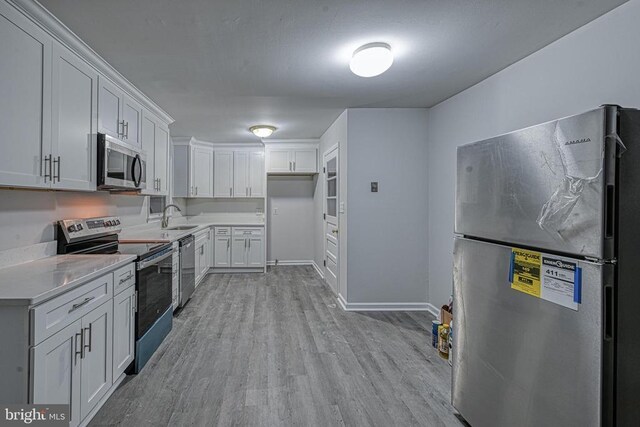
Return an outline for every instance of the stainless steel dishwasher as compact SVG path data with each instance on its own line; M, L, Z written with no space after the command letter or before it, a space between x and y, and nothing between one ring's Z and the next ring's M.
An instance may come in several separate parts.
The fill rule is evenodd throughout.
M179 290L180 298L180 307L182 308L189 300L195 289L195 240L193 234L179 240L180 266L180 286Z

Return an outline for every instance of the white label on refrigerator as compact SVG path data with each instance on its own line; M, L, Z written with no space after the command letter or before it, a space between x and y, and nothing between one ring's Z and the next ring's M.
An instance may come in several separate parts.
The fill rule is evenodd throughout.
M540 298L563 306L577 311L581 299L582 271L576 261L556 256L543 255L541 264L542 272L541 289Z

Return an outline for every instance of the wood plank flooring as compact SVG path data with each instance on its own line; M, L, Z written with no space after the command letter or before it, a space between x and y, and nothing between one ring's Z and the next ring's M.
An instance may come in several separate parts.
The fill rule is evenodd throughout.
M271 268L267 274L236 274L210 275L196 290L191 301L174 320L173 330L140 374L128 377L93 419L90 425L157 426L219 425L266 426L322 426L337 425L360 426L460 426L450 403L450 368L431 346L431 315L423 312L343 312L333 295L312 267L277 267Z

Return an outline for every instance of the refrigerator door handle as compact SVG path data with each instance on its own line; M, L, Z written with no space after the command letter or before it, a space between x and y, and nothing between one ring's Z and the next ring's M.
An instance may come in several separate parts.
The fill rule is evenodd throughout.
M604 285L604 302L603 306L604 330L604 339L608 341L614 339L614 322L615 318L614 303L614 290L613 286L609 285Z

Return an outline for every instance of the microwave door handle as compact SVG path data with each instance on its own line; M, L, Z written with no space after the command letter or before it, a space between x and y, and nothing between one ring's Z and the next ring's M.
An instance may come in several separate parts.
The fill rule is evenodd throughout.
M142 172L141 159L140 157L137 153L132 163L131 170L132 177L134 181L134 186L139 188L142 177ZM136 164L140 164L138 176L136 178Z

